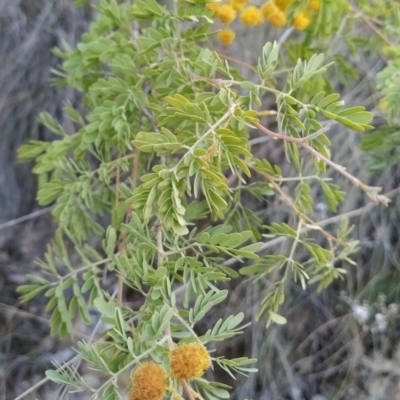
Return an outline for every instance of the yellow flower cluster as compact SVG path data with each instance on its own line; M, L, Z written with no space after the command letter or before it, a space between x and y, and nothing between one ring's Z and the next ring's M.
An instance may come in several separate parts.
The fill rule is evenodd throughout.
M229 0L229 4L237 11L241 11L246 3L248 3L249 0Z
M218 33L218 37L221 42L226 45L230 45L233 41L235 38L235 32L228 28L227 28L223 30L222 30Z
M260 25L264 21L264 17L262 11L258 8L254 6L250 6L248 7L242 11L240 18L241 22L245 25L252 26L256 26Z
M315 11L319 11L319 10L321 6L320 0L311 0L309 3L309 9Z
M211 360L208 352L206 348L200 344L196 343L185 343L170 351L170 364L171 376L178 379L191 380L202 376L211 365ZM129 400L163 400L167 385L167 381L168 375L162 366L152 361L148 361L140 364L134 371L131 377L132 387L130 394Z
M209 368L211 364L211 362L209 354L205 347L197 343L185 343L170 351L170 366L172 375L179 379L189 380L200 377L204 374L205 370Z
M216 12L218 17L222 23L226 24L230 24L236 17L236 12L234 8L230 5L228 4L224 4L226 5L221 5L217 10Z
M275 4L280 10L285 11L288 6L296 0L275 0L274 2Z
M296 29L300 30L304 30L305 29L309 26L312 21L312 17L309 11L307 10L301 10L293 19L293 25Z
M275 4L271 2L267 2L269 3L265 3L262 7L262 12L265 18L270 21L272 25L276 27L284 26L285 25L287 21L285 12L279 7Z
M213 11L213 17L218 17L218 10L220 6L220 4L218 3L207 3L206 6L206 8Z
M161 400L163 399L167 384L167 375L163 367L150 360L149 362L144 362L139 365L132 375L132 390L130 394L130 400Z
M269 0L260 8L251 5L245 6L250 0L223 0L223 2L214 2L206 3L206 8L213 11L213 17L219 19L223 24L228 25L236 19L238 11L240 14L240 20L244 25L251 26L257 26L262 24L266 20L275 27L281 27L287 25L287 20L286 9L296 0ZM324 0L308 0L308 7L297 11L293 17L292 24L297 30L305 30L312 22L312 13L317 12L321 9L321 2ZM235 33L227 27L218 33L218 37L221 42L226 45L230 45L235 39Z

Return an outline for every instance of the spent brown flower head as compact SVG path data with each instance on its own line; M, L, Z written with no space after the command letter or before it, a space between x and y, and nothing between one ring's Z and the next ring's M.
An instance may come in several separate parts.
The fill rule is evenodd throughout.
M211 364L211 360L208 352L206 348L200 344L196 343L185 343L170 352L170 366L172 375L179 379L191 380L197 377L201 377L210 366Z
M133 373L131 378L132 382L132 389L130 395L130 400L161 400L163 399L167 384L167 375L162 366L152 361L144 362L139 365Z

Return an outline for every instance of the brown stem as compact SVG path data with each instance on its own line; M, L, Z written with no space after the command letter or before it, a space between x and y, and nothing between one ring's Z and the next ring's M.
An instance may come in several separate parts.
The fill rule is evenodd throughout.
M119 202L119 194L120 176L120 166L118 161L117 163L116 180L116 189L115 187L116 193L115 202L115 206L117 209ZM118 153L118 159L122 156L120 155L122 154Z
M164 255L163 244L162 224L161 221L158 221L157 235L157 239L158 257L158 268L160 268L161 264L162 264Z
M239 65L241 65L253 71L257 71L257 68L253 66L252 65L235 58L224 54L218 53L218 56L233 62Z
M247 163L248 166L267 178L271 184L275 189L282 197L287 204L302 218L312 225L317 226L319 225L309 217L300 211L297 207L293 201L282 189L275 181L271 176L259 170L252 165ZM336 242L345 247L349 245L348 244L337 238L333 236L326 231L320 228L321 233L328 239Z
M137 148L135 149L133 166L132 175L132 184L134 189L136 188L137 184L138 172L139 166L140 150Z
M258 123L254 125L256 125L258 129L265 133L272 138L276 140L279 139L287 141L292 142L303 148L308 152L314 156L315 156L317 160L321 160L323 161L351 181L355 186L359 187L373 200L381 204L387 205L391 200L384 196L378 194L383 189L380 187L371 187L363 183L358 179L346 171L346 169L342 166L329 159L321 154L316 150L310 146L308 142L307 137L303 138L296 138L289 136L277 133L271 131L265 127Z
M115 201L115 208L117 208L119 204L119 197L120 175L120 165L118 161L118 160L121 156L120 152L118 155L116 166L116 185L115 192L116 190ZM116 299L117 297L118 302L122 303L123 293L123 280L121 276L119 276L118 279L117 290L117 294ZM118 251L119 251L119 253L123 252L125 248L125 237L124 237Z
M360 208L346 213L340 214L330 218L325 219L316 223L318 227L323 227L340 222L345 219L353 218L365 214L378 205L372 202ZM285 237L279 237L272 240L265 242L262 247L257 250L256 253L260 253L275 246L282 244L286 239ZM397 188L387 193L386 192L385 196L390 197L394 197L400 194L400 187ZM233 257L223 262L223 266L233 266L238 260ZM302 233L308 232L310 228L303 226Z
M136 148L135 151L129 158L133 157L134 159L133 163L132 176L132 180L133 188L136 188L137 183L139 163L140 151ZM123 295L123 279L120 275L118 278L117 291L117 295L116 297L119 302L122 303ZM118 206L119 198L120 171L120 167L117 159L116 185L116 207ZM119 254L123 254L126 250L127 238L127 234L124 234L118 252ZM128 207L125 218L126 225L130 220L132 211L131 207Z
M191 392L190 388L186 381L187 380L182 380L180 381L187 395L189 400L195 400L195 399L192 393Z

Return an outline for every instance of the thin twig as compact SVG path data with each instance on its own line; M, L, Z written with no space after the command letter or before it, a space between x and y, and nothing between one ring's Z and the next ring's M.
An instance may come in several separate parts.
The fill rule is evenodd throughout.
M163 244L163 238L162 225L161 221L158 221L157 235L157 239L158 259L158 268L160 268L162 264L164 255Z
M48 377L46 377L34 385L17 397L13 400L20 400L26 397L26 396L45 384L46 383L50 380ZM97 332L100 327L102 322L101 318L100 316L93 331L89 339L88 343L91 344ZM71 364L76 360L80 358L78 354L71 359L67 362L63 364L66 366ZM116 295L115 291L112 296L112 298Z
M195 398L194 398L192 393L191 392L190 388L186 381L187 380L182 380L180 381L189 399L190 400L195 400Z
M370 28L372 30L388 45L391 47L395 47L394 45L382 31L373 23L371 19L358 10L353 6L351 6L352 11L356 14L360 15L361 18Z
M136 188L137 184L138 172L139 166L140 150L137 148L135 149L133 166L132 175L132 184L134 189Z
M356 210L348 212L329 218L323 220L316 223L317 226L322 227L336 223L341 221L345 219L348 219L362 215L377 207L377 203L371 202L370 203ZM279 237L272 240L266 242L254 253L260 253L266 250L277 246L283 243L286 239L286 237ZM384 195L389 198L397 196L400 192L400 187L397 188L387 193ZM237 262L237 258L232 257L224 261L223 266L232 266ZM309 227L303 227L301 231L303 233L307 232L312 229Z
M268 129L257 122L256 127L264 133L276 140L279 139L294 143L303 148L308 152L314 156L315 156L318 161L322 160L323 161L351 181L355 186L359 187L374 201L386 206L390 203L390 199L382 195L378 195L382 189L381 187L372 187L365 184L351 174L342 166L329 159L321 154L316 150L310 146L307 140L307 137L303 138L295 138L287 135L276 133Z
M168 337L165 336L150 348L136 357L130 362L117 372L112 374L111 378L110 378L97 389L94 392L94 394L98 394L106 387L118 376L123 372L130 368L136 363L140 361L140 360L148 355L158 346L160 346L168 340Z
M119 162L117 162L116 179L115 196L115 208L117 208L119 204L119 194L120 176L120 166ZM121 156L121 155L119 152L118 156L118 160Z
M37 389L42 386L50 380L47 377L38 382L23 393L15 398L14 400L20 400L24 398L29 394L33 392ZM73 358L68 362L64 365L68 365L71 364L74 360L78 358L80 356L76 356Z
M218 56L233 62L237 64L245 67L251 70L256 72L257 70L258 69L250 64L249 64L238 59L224 54L218 53Z
M26 215L13 220L0 224L0 230L2 230L11 227L28 220L36 218L49 212L55 207L53 206L49 206L51 207L47 207L40 210L38 210Z
M120 174L120 165L118 161L117 163L116 177L115 200L115 209L117 209L119 205L119 196ZM123 281L122 276L118 276L117 293L117 299L119 303L122 303L123 295ZM122 253L124 252L126 244L126 238L124 237L122 241L121 245L118 252ZM118 159L122 156L119 152L117 160Z
M4 303L0 303L0 312L2 311L10 313L19 315L21 318L25 318L33 319L38 321L43 322L50 326L51 320L44 317L30 313L15 307L8 305ZM89 336L82 332L78 331L74 329L74 334L75 334L79 337L87 340Z
M174 315L186 328L194 337L198 343L202 345L203 344L198 336L191 326L179 315L178 311L175 311Z
M293 201L282 189L275 181L274 179L267 174L265 174L258 170L255 170L260 173L268 179L270 183L275 189L282 197L289 206L302 218L308 222L312 225L316 225L318 224L305 214L300 212L297 207ZM328 239L332 240L343 246L348 246L348 244L330 234L326 230L321 229L321 233ZM251 166L249 163L248 165L250 168Z

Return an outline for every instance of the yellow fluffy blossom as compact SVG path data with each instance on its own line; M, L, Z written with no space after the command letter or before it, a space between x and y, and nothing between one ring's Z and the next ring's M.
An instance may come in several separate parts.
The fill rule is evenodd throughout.
M293 0L274 0L275 5L282 11L285 11L288 6L295 1Z
M131 379L132 381L132 388L130 396L130 400L161 400L163 399L167 384L167 375L162 366L152 361L141 363L136 369L132 375Z
M206 8L213 11L213 17L217 18L218 16L218 11L221 5L219 4L221 3L207 3L206 6Z
M221 22L228 24L232 22L236 17L236 12L232 6L227 4L220 6L217 11L217 15Z
M285 13L278 8L274 3L270 2L267 3L263 5L261 10L265 18L270 21L272 25L277 27L282 26L286 24L286 17Z
M244 6L249 0L229 0L229 4L237 11L241 11Z
M180 379L190 380L202 376L205 372L205 370L209 368L211 364L211 360L208 352L205 347L197 343L184 343L170 352L170 366L172 375L177 378Z
M280 11L278 7L273 3L272 2L268 2L264 4L261 9L264 17L268 20L271 16L272 15Z
M285 13L283 11L279 11L279 12L272 15L271 16L268 20L270 21L272 25L276 27L280 27L285 25L287 20L286 17Z
M256 7L252 6L250 6L243 10L240 17L242 23L246 25L252 26L256 26L261 24L264 20L263 13L261 10Z
M307 28L310 24L312 20L312 17L308 10L303 10L293 18L293 25L296 29L301 30L303 30Z
M311 0L309 3L309 8L314 11L319 11L320 7L321 7L321 3L320 0Z
M230 45L233 41L235 38L235 32L230 29L224 29L218 33L218 37L221 42L226 45Z

